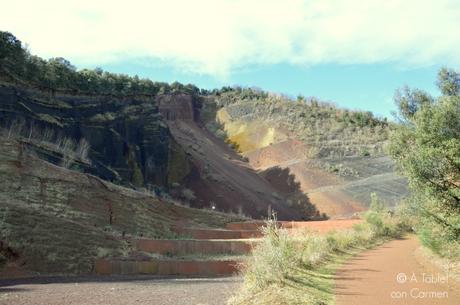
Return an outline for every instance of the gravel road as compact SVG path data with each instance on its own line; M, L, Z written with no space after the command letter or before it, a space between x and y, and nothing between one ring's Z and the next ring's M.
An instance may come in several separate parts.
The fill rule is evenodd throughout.
M242 279L238 277L215 278L175 279L144 277L140 276L132 277L115 277L65 277L39 278L15 280L0 280L0 305L7 305L103 305L128 305L132 304L141 305L223 305L242 283Z

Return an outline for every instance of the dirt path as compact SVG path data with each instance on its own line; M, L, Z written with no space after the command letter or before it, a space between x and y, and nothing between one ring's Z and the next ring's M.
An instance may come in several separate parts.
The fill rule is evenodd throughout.
M428 263L422 265L415 256L415 252L419 246L417 239L412 236L405 239L391 241L375 249L362 253L349 261L337 272L336 287L336 305L370 305L374 304L383 305L401 304L408 305L455 305L460 304L460 285L452 279L447 279L445 273L435 268L430 268Z
M0 305L7 305L110 305L199 305L224 305L233 292L238 289L241 284L241 279L237 277L226 278L176 279L154 279L147 277L139 276L135 277L114 277L62 278L0 281Z

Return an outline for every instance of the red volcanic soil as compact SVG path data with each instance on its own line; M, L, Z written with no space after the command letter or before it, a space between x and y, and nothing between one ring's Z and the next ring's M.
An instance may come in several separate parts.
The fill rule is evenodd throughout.
M195 170L188 178L187 187L191 188L199 199L192 204L197 207L210 207L211 203L215 204L218 210L237 213L241 211L246 214L258 218L266 215L269 206L276 210L280 218L289 219L300 219L301 215L296 210L285 205L282 200L275 199L272 195L276 190L264 179L233 150L229 146L206 130L202 128L192 121L178 120L174 121L168 121L168 125L175 139L193 158Z
M460 303L460 284L451 278L447 278L444 272L418 262L415 257L415 253L420 244L414 235L409 238L391 241L375 249L364 252L347 262L337 273L335 294L336 294L336 305L367 305L371 304L398 305L455 305Z
M288 140L248 152L245 152L244 155L249 158L251 166L257 169L261 169L262 170L286 162L297 159L304 159L307 157L308 147L305 143L297 140Z
M287 171L292 175L300 190L307 195L310 201L322 213L326 213L329 217L342 216L350 216L357 212L364 210L364 206L337 188L345 184L342 180L336 176L322 169L313 166L307 157L308 147L307 145L297 140L288 140L259 149L245 153L253 167L262 171L261 173L274 187L280 191L285 191L283 188L288 184L285 180L285 176L280 175L276 176L276 172ZM318 191L317 189L326 186L333 186L323 191Z
M365 209L361 203L355 201L349 196L340 191L329 191L325 192L307 193L311 202L316 205L319 210L323 212L332 217L335 215L350 216L357 212L365 210Z

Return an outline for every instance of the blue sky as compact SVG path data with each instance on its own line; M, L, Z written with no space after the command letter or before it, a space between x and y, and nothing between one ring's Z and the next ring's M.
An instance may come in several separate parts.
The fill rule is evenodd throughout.
M100 67L108 71L143 76L159 81L193 83L200 87L211 88L227 85L255 86L263 89L291 95L315 96L347 108L369 110L383 116L389 116L394 107L392 98L396 89L406 84L437 94L435 83L437 70L442 66L460 69L460 2L456 0L282 0L143 0L120 1L110 0L66 0L64 6L61 0L17 0L4 3L0 12L0 30L10 31L29 46L30 52L45 58L63 56L79 68Z
M439 94L436 84L436 78L439 66L433 65L428 67L402 68L395 64L390 63L345 65L341 64L323 64L311 66L298 66L290 64L279 64L251 66L247 67L243 70L236 71L224 79L209 75L186 72L150 58L149 64L133 61L99 65L105 70L145 77L155 80L170 82L177 81L184 83L192 83L201 88L210 89L228 85L255 86L267 90L287 94L295 97L300 94L307 97L314 96L326 101L334 103L342 107L353 109L369 110L380 116L391 118L391 111L395 110L393 99L395 91L405 85L422 89L434 95Z

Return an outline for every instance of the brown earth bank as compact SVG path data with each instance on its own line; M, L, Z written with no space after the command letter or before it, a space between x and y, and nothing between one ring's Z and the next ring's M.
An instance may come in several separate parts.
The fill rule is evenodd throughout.
M229 146L201 127L195 122L188 120L168 120L168 126L175 139L193 159L194 171L184 179L185 185L194 191L197 198L193 200L192 205L200 208L213 206L218 210L243 214L256 218L266 217L269 207L277 212L280 219L299 220L306 216L302 214L300 210L286 204L284 198L277 196L275 188L255 171L233 150ZM309 205L308 200L304 200L304 205Z
M242 281L240 277L182 279L160 278L141 276L131 277L112 276L108 277L80 277L76 278L68 277L43 278L39 279L7 280L0 281L0 305L6 305L127 305L224 305L233 292L238 289Z
M140 192L112 184L94 176L63 168L45 161L30 153L21 141L3 138L3 144L0 148L0 252L6 260L6 265L0 272L0 277L7 278L13 276L57 274L90 274L95 272L95 261L100 258L131 258L138 250L134 241L141 238L149 239L218 238L250 238L261 235L258 230L220 230L226 223L245 220L241 216L219 213L207 210L193 209L173 204L147 192ZM320 222L314 222L313 227L320 226Z
M351 216L355 213L367 209L370 199L370 195L373 191L388 205L394 205L406 193L405 180L394 173L392 162L387 156L373 157L364 157L344 158L340 160L327 159L323 160L307 157L308 146L297 140L291 139L243 153L249 160L249 164L260 171L261 175L276 188L285 185L295 185L297 189L308 197L309 202L315 206L322 213L326 213L330 218Z
M220 227L231 221L243 220L241 217L205 210L193 209L173 204L156 197L149 193L141 192L115 185L93 176L59 167L28 154L21 142L1 138L0 155L0 254L7 259L6 268L0 271L0 277L4 277L7 271L11 269L13 274L22 274L14 271L16 265L21 270L28 270L42 274L88 274L94 271L94 259L102 257L128 255L134 249L131 238L176 238L181 237L170 228L176 224L198 227Z
M452 305L460 303L460 283L451 278L443 271L433 266L429 267L428 260L422 264L416 256L420 244L415 236L409 236L403 239L391 241L375 249L367 251L355 257L349 261L337 272L336 285L336 305L370 305L374 304L385 305L401 304L408 305Z

